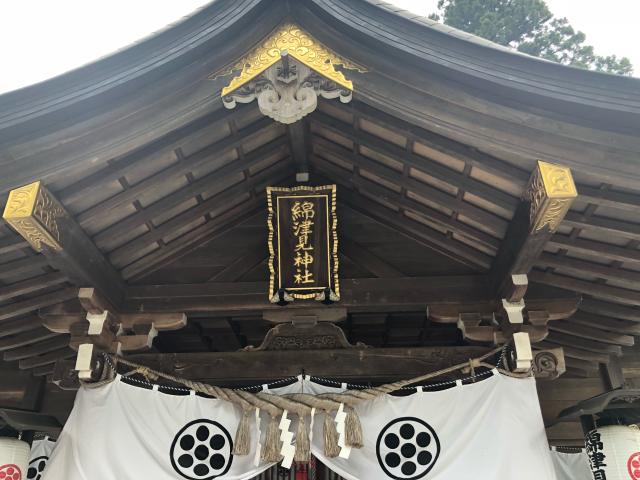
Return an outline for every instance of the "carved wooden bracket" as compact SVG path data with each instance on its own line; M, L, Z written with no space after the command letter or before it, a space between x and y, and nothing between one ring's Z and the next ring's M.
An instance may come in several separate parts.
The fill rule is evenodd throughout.
M566 367L563 347L553 348L554 349L536 350L533 351L533 367L534 375L539 379L545 379L552 380L557 378L566 372Z
M311 350L365 348L364 344L359 343L355 345L350 344L347 340L342 329L331 323L322 322L320 323L302 324L284 323L280 324L269 330L262 344L258 347L250 346L243 349L248 352L255 351L284 350Z

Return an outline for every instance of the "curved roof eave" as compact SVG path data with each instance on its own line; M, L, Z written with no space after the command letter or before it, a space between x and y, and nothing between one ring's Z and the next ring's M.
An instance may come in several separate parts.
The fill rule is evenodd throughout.
M246 27L261 30L255 26L264 22L264 16L283 18L289 14L305 23L309 20L305 13L315 13L348 36L356 35L385 45L406 58L411 58L417 67L439 67L458 75L523 91L579 103L583 102L611 109L632 110L640 115L640 79L604 74L567 67L521 53L475 36L404 11L386 2L375 0L355 0L348 2L337 0L215 0L191 15L160 31L97 61L43 82L0 96L0 130L70 104L102 93L172 63L175 69L202 47L230 34L228 38L247 37ZM247 49L246 45L237 45L238 50ZM268 29L274 25L264 25Z
M615 110L630 111L640 115L640 78L608 74L563 65L528 55L467 33L410 13L379 0L355 0L348 2L337 0L309 0L305 3L313 5L312 10L317 15L325 15L325 22L330 17L336 28L348 33L350 37L359 36L397 51L396 61L403 57L416 65L428 68L436 66L460 76L466 76L471 79L538 95Z

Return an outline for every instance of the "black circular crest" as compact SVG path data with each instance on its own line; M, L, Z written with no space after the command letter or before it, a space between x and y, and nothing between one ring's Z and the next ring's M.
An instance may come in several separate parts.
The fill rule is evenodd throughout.
M48 456L41 456L37 457L30 461L29 466L27 472L27 480L40 480L49 458Z
M226 474L231 466L233 458L232 454L233 446L230 434L222 425L217 422L206 419L199 419L186 424L175 436L171 446L170 453L171 463L175 471L188 480L210 480Z
M440 453L440 444L437 434L431 426L419 418L411 417L402 417L389 422L380 432L376 445L376 451L379 464L387 476L395 480L414 480L424 477L434 466Z

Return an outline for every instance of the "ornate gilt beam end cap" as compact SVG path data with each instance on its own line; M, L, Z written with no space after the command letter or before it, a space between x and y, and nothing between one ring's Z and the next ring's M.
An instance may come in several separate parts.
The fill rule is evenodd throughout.
M538 161L522 198L530 203L530 225L532 233L536 233L546 228L551 232L555 232L578 194L572 177L571 170L567 167L546 162Z
M3 219L17 231L37 252L42 252L44 244L56 251L61 251L63 248L60 242L60 231L58 225L58 219L68 215L62 206L40 181L38 181L15 189L10 192L3 214Z
M546 194L549 198L573 198L577 197L578 193L576 188L574 182L570 168L542 161L537 161L537 169L540 173L544 186Z
M41 181L37 181L32 183L15 189L10 192L3 214L3 219L9 222L14 219L26 218L31 216L34 210L37 196L41 187Z

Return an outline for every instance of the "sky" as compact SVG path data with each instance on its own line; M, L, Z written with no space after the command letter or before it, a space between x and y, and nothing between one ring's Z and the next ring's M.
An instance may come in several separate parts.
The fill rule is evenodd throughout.
M17 89L55 76L107 55L173 23L208 2L206 0L0 0L0 93ZM546 0L555 16L566 16L574 27L587 33L587 42L595 46L596 54L628 56L636 68L635 76L640 77L640 36L636 22L640 15L640 0L607 0L605 11L602 0ZM436 10L437 0L389 0L406 9L426 16Z

